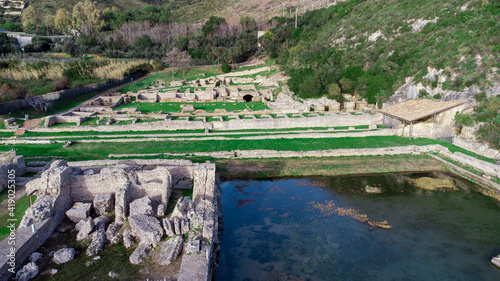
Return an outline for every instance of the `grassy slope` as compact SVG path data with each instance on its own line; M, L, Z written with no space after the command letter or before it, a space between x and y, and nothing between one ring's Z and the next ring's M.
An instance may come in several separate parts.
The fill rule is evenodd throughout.
M47 13L54 14L59 9L63 8L68 11L72 11L73 7L82 0L28 0L29 4L34 6L38 10L42 11L42 13ZM124 9L142 8L142 7L154 4L156 2L160 3L162 1L123 0L98 0L97 3L99 8L103 9L107 7L111 7L116 6L117 8Z
M483 85L488 71L493 67L500 67L500 23L497 15L484 11L481 3L486 1L453 0L449 1L431 0L398 1L375 0L371 1L360 1L346 16L336 18L317 28L303 31L300 36L301 42L289 52L294 56L293 64L300 62L305 53L320 46L332 46L338 49L345 49L343 56L344 63L361 67L365 69L379 69L397 78L392 90L402 85L406 76L417 76L417 81L426 74L428 65L439 69L450 69L463 75L457 83L446 82L443 88L462 89L465 85L476 84ZM437 24L430 23L419 33L413 33L410 24L405 21L416 19L433 19L439 17ZM380 29L387 39L379 39L375 42L368 42L366 38ZM483 57L481 67L476 66L475 55ZM459 10L467 1L471 3L466 11ZM343 44L333 43L336 39L346 38ZM388 55L394 51L393 57Z

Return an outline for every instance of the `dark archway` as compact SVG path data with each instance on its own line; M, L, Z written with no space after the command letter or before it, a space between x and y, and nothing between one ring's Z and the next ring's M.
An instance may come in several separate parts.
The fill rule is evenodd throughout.
M249 94L247 96L246 94L243 98L244 101L245 99L245 102L251 102L253 98L253 96Z

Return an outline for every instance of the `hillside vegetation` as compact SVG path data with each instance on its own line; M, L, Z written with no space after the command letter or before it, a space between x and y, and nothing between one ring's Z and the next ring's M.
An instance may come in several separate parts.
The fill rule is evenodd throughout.
M475 84L481 87L488 86L489 82L486 78L500 67L500 2L487 0L477 1L456 0L452 1L428 0L405 1L399 0L376 0L370 1L352 0L324 9L309 11L299 17L297 30L294 26L294 21L290 18L275 18L276 26L271 29L261 38L261 42L271 57L276 57L290 76L289 87L296 93L303 97L315 97L325 95L338 99L342 99L341 93L355 94L367 99L371 103L384 101L405 82L406 77L414 77L416 81L422 81L444 89L461 90ZM442 70L446 80L438 82L434 77L423 81L429 67ZM434 20L421 25L421 31L413 24L419 20Z

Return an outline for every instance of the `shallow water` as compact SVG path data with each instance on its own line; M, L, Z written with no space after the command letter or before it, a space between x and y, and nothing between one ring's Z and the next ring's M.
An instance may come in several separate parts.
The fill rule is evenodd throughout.
M500 280L500 270L490 263L491 257L500 253L500 203L474 191L474 184L457 177L437 172L428 174L393 174L362 176L328 177L313 177L293 179L229 181L222 184L223 233L217 280L270 280L278 273L303 277L308 280ZM379 228L373 229L367 224L346 216L328 215L315 208L311 202L324 204L330 201L339 207L354 209L375 221L387 221L393 227L388 230ZM408 179L422 176L445 178L453 182L459 187L460 191L423 191L412 185ZM364 190L366 185L381 187L383 194L367 194Z

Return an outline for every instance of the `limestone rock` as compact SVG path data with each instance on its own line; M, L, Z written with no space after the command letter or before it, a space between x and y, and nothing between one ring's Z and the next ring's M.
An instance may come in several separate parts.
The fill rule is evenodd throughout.
M179 218L174 218L173 221L174 224L175 234L179 235L183 234L182 233L181 227L180 220Z
M170 237L175 236L175 231L174 226L172 220L166 218L164 219L163 220L163 225L166 235Z
M118 223L124 223L126 219L126 215L128 211L129 204L128 197L128 190L127 188L123 188L118 190L117 190L115 194L115 221Z
M23 218L19 226L21 228L29 226L37 222L40 222L46 219L51 217L54 213L54 204L56 196L49 195L45 195L37 199L30 208L27 209Z
M106 234L104 230L105 229L101 229L97 231L92 235L92 240L86 251L87 256L92 256L96 254L101 251L106 241Z
M180 221L181 229L181 233L184 234L188 233L190 229L190 225L188 220L186 219L184 219Z
M110 271L108 274L109 277L114 278L118 278L119 275L115 272L114 271Z
M29 259L31 262L35 262L39 260L41 257L42 259L42 254L38 252L35 252L31 254Z
M86 220L81 220L75 225L75 229L78 231L80 231L85 223L86 223Z
M106 228L107 222L108 224L109 218L106 216L102 215L97 218L94 219L93 218L96 229L100 229L105 230Z
M149 252L151 248L149 245L141 242L131 255L130 254L129 261L133 264L139 264L145 261L145 260L149 254Z
M165 216L166 206L166 204L159 204L157 210L157 215L158 217L162 217Z
M145 215L134 215L129 217L129 221L131 229L135 236L139 237L142 243L150 244L154 244L158 243L161 239L164 233L163 229L159 221L154 217L149 216Z
M90 203L86 203L76 202L71 209L66 212L67 217L76 223L80 221L81 220L85 220L88 218L92 204Z
M112 222L108 227L106 231L106 236L107 240L111 241L116 235L117 231L120 229L121 225L116 223L117 222Z
M159 265L168 265L174 260L178 257L182 250L183 242L183 237L181 236L177 236L170 239L162 244L160 252L156 261Z
M88 235L91 233L95 226L94 221L92 218L88 218L85 222L85 223L80 226L80 230L78 234L77 235L76 240L79 241L88 238Z
M39 270L38 266L33 262L29 262L31 263L26 264L22 269L18 271L16 275L15 280L21 281L25 281L29 280L33 278L38 274Z
M129 207L130 211L130 216L139 215L149 215L147 216L153 215L153 209L151 205L151 200L148 195L143 197L138 199L137 199L130 203Z
M97 215L103 215L113 210L114 204L114 198L112 193L107 193L103 194L100 194L96 195L93 201L93 203L94 209Z
M193 205L191 200L190 197L186 196L186 197L182 198L184 197L179 198L174 209L172 213L171 218L176 218L174 217L180 218L185 217L187 213L192 207L192 205Z
M50 269L45 271L41 274L44 275L54 275L59 271L56 269Z
M73 248L64 248L57 251L53 254L53 262L57 264L62 264L70 261L74 259L75 251Z
M200 251L201 247L201 238L199 237L194 237L188 241L186 249L186 253L195 253Z
M118 244L121 240L122 242L122 234L118 234L116 235L110 239L108 240L112 243L110 244Z
M134 244L135 240L131 233L129 229L128 229L123 232L123 238L124 246L127 248L129 248Z

